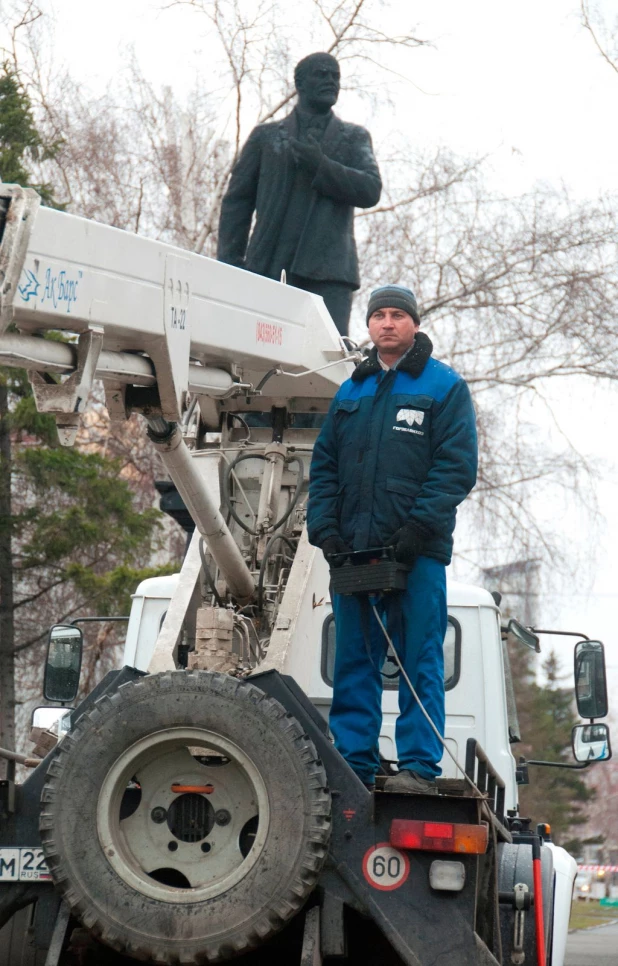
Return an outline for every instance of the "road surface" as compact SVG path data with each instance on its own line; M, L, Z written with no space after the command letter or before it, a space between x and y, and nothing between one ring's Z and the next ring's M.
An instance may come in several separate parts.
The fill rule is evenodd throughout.
M592 929L582 930L571 934L568 939L565 966L618 966L618 922Z

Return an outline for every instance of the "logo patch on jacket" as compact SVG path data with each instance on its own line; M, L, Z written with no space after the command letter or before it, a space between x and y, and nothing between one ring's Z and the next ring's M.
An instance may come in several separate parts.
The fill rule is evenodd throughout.
M394 426L393 429L403 432L412 433L416 435L424 436L424 431L419 430L412 428L415 424L422 425L425 415L423 411L408 409L400 409L397 414L397 422L405 422L408 426Z
M415 425L415 424L422 425L424 418L424 412L411 409L400 409L396 417L398 422L404 421L411 427Z

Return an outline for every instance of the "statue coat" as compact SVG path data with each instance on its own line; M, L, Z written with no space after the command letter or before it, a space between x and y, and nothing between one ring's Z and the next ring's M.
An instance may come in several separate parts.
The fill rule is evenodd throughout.
M304 223L291 271L296 275L313 280L341 282L356 290L360 283L353 220L355 207L368 208L378 203L381 192L381 181L368 130L360 126L344 122L332 114L321 143L324 157L311 183L312 197L307 211L299 211L298 216ZM288 138L297 136L297 115L293 112L281 121L260 125L253 129L232 172L230 182L222 203L217 259L263 275L279 278L277 267L271 265L274 250L292 192L297 170ZM254 210L256 215L255 227L249 239Z

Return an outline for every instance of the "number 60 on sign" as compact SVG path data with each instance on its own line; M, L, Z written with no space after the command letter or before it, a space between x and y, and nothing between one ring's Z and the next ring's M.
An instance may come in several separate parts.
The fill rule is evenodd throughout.
M395 890L403 885L407 879L410 871L409 861L406 855L393 847L388 843L380 843L368 849L363 860L363 874L368 883L374 888L384 891Z

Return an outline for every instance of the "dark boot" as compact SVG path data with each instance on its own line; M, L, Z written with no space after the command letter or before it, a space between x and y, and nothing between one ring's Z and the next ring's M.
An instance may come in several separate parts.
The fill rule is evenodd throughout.
M394 776L387 780L384 787L384 791L390 792L414 794L437 795L438 791L435 780L429 780L410 770L402 769Z

